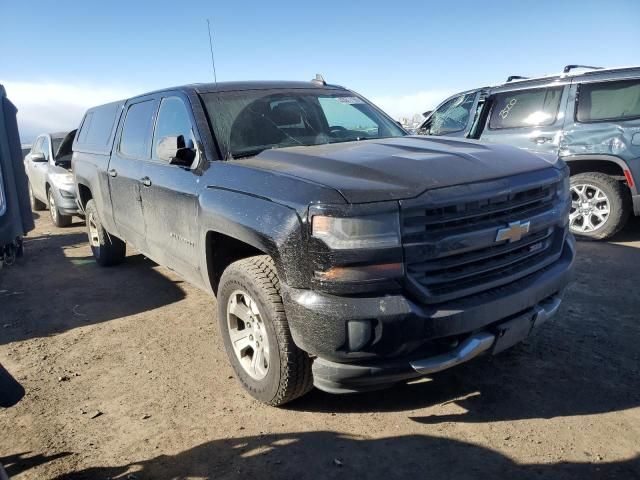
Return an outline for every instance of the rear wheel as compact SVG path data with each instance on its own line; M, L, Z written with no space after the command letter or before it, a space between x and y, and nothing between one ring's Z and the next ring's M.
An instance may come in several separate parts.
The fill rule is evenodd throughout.
M102 225L99 217L94 200L89 200L85 208L87 231L90 245L96 262L101 266L110 266L118 264L124 261L126 254L126 245L124 241L106 231Z
M240 260L231 264L222 275L218 292L218 318L227 354L238 379L243 386L254 398L269 405L278 406L298 398L312 389L311 358L296 346L292 339L280 294L279 282L273 262L270 256L262 255Z
M570 177L571 193L570 228L573 233L595 239L606 239L612 236L624 227L631 210L629 194L625 186L620 182L605 174L594 172L587 172Z
M46 204L43 202L39 200L34 196L31 184L29 182L29 195L32 211L44 211L46 208Z
M48 198L49 208L51 219L56 227L66 227L70 225L72 221L72 216L66 215L61 214L57 207L52 189L49 189L47 193Z

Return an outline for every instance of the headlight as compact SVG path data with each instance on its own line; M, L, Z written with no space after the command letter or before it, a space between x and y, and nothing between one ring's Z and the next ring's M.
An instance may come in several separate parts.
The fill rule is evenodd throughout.
M50 175L50 178L53 183L57 185L71 185L74 183L74 179L72 174L70 173L54 173Z
M335 217L320 215L312 216L312 236L322 240L329 248L337 250L347 249L384 248L400 246L399 217L397 213L387 213L358 217Z

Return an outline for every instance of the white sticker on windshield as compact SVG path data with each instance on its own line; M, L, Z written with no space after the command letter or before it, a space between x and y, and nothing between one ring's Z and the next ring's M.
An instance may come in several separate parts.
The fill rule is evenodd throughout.
M349 97L335 97L339 102L347 104L364 104L365 102L361 99L357 97L353 96Z

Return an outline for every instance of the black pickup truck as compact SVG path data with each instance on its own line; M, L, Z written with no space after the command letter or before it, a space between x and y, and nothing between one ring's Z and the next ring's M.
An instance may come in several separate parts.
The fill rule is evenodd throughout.
M240 382L256 399L278 406L308 392L313 386L336 393L376 389L446 369L484 353L495 354L522 340L557 311L574 262L575 244L567 226L570 203L568 169L558 158L525 152L514 147L447 138L412 137L381 111L353 91L318 80L307 82L257 82L202 84L169 89L90 109L84 117L73 146L73 166L80 205L86 214L90 244L98 264L108 266L124 261L126 243L217 297L218 318L228 356Z

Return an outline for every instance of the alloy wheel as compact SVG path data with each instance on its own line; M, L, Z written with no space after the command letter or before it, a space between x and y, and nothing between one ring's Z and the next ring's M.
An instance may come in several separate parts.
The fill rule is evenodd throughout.
M241 290L236 290L230 295L227 307L227 325L232 347L235 355L245 372L255 380L260 380L267 376L270 364L270 351L268 338L265 326L257 304L248 293Z
M593 232L601 228L606 222L610 214L610 200L602 189L590 184L576 184L571 186L571 208L569 217L571 230L578 233L584 233Z

